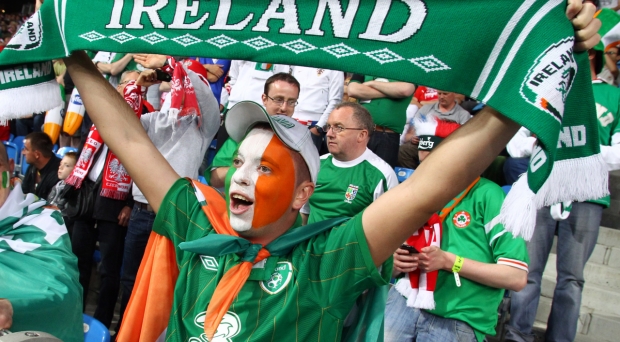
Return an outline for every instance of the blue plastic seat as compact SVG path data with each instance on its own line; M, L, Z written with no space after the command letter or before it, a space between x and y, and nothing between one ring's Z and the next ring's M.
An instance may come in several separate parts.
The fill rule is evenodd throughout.
M56 154L59 158L63 158L66 153L71 152L76 152L78 151L77 148L72 147L68 146L63 147L59 148Z
M84 333L84 342L110 342L110 334L108 329L100 322L94 318L83 313Z
M22 175L25 174L24 166L25 162L23 161L22 160L22 153L24 146L24 140L25 136L17 136L11 141L17 146L18 150L18 153L17 158L15 161L15 170L22 174ZM27 165L26 168L27 170Z
M414 171L415 170L402 167L395 167L395 169L394 169L398 179L399 183L402 183L414 173Z
M508 194L508 193L511 189L512 185L505 185L501 187L503 188L501 189L506 193L504 194Z
M208 185L208 184L205 178L203 178L205 177L201 175L199 176L198 177L199 182L203 184Z
M54 145L52 149L53 153L57 153L59 147L58 145Z
M22 151L18 149L18 147L15 143L6 141L3 141L3 143L7 152L9 159L13 159L16 164L17 164L17 160L18 156L21 152Z

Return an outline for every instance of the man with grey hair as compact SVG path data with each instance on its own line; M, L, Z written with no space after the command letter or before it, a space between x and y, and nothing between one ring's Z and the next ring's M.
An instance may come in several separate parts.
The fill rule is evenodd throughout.
M398 184L396 174L390 166L366 146L374 130L375 125L368 110L359 104L350 102L343 102L335 107L329 116L327 123L323 128L326 134L326 140L329 153L321 156L321 165L314 194L301 210L305 222L312 223L338 217L352 217L363 210L383 193Z

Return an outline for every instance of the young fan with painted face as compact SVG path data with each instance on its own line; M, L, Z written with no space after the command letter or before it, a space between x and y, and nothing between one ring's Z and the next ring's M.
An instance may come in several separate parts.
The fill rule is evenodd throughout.
M266 80L262 97L262 103L265 110L269 115L284 115L292 118L298 100L300 89L300 84L292 75L285 73L277 73ZM204 176L211 185L217 188L223 187L228 170L233 164L233 158L239 144L229 137L224 143L216 155L208 169L205 171Z
M241 238L232 227L225 200L212 189L179 177L153 145L126 103L104 79L83 52L76 52L64 61L76 87L89 90L82 95L85 106L104 139L118 156L157 213L155 227L141 267L139 285L134 289L129 308L117 341L153 341L160 337L173 341L226 339L253 340L339 340L344 319L360 294L368 288L386 283L387 276L377 270L409 236L474 180L492 161L518 129L518 125L487 107L440 145L408 180L384 194L361 213L346 222L335 220L297 228L292 227L299 208L311 194L316 172L303 149L312 145L307 127L300 127L308 134L289 140L284 132L301 126L282 120L271 120L263 113L279 140L297 154L291 154L296 175L301 171L296 156L304 157L311 177L299 177L291 200L280 218L272 217L262 221L253 219L263 217L259 210L275 207L280 198L274 196L277 186L268 183L269 192L263 193L260 176L270 177L268 157L257 159L259 150L250 153L257 170L246 170L248 176L234 175L243 191L254 184L254 202L240 203L254 208L249 231L244 207L236 207L241 224L234 224L248 239ZM466 278L491 272L487 264L466 260L459 272ZM227 120L227 129L237 127L238 137L245 135L251 126ZM454 255L443 253L446 263L455 264ZM267 137L261 137L262 144L268 146ZM251 226L268 222L264 227ZM281 161L272 161L279 167ZM391 267L382 267L384 273Z

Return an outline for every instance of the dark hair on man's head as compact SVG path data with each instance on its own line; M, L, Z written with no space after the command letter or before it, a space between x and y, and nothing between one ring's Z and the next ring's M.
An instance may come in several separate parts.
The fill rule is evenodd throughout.
M365 129L369 132L369 137L374 132L375 128L375 124L370 113L366 108L361 105L357 103L351 102L343 102L335 106L334 110L345 108L350 108L353 113L353 117L360 128Z
M287 73L277 73L267 79L264 86L264 94L267 95L269 94L270 85L277 81L282 81L290 84L295 86L297 89L299 93L300 89L300 84L297 79L293 76Z
M50 158L54 154L52 150L53 148L53 144L51 139L46 133L42 132L33 132L25 136L24 140L29 140L31 147L33 151L38 151L46 158Z
M71 158L75 161L77 161L78 156L77 152L66 152L63 157L67 157Z

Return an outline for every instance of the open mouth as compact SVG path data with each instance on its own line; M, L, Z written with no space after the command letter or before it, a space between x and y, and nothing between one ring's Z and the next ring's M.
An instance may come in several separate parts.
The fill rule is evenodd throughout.
M243 213L250 209L254 202L250 199L241 194L235 193L230 195L230 209L231 213L238 215Z

